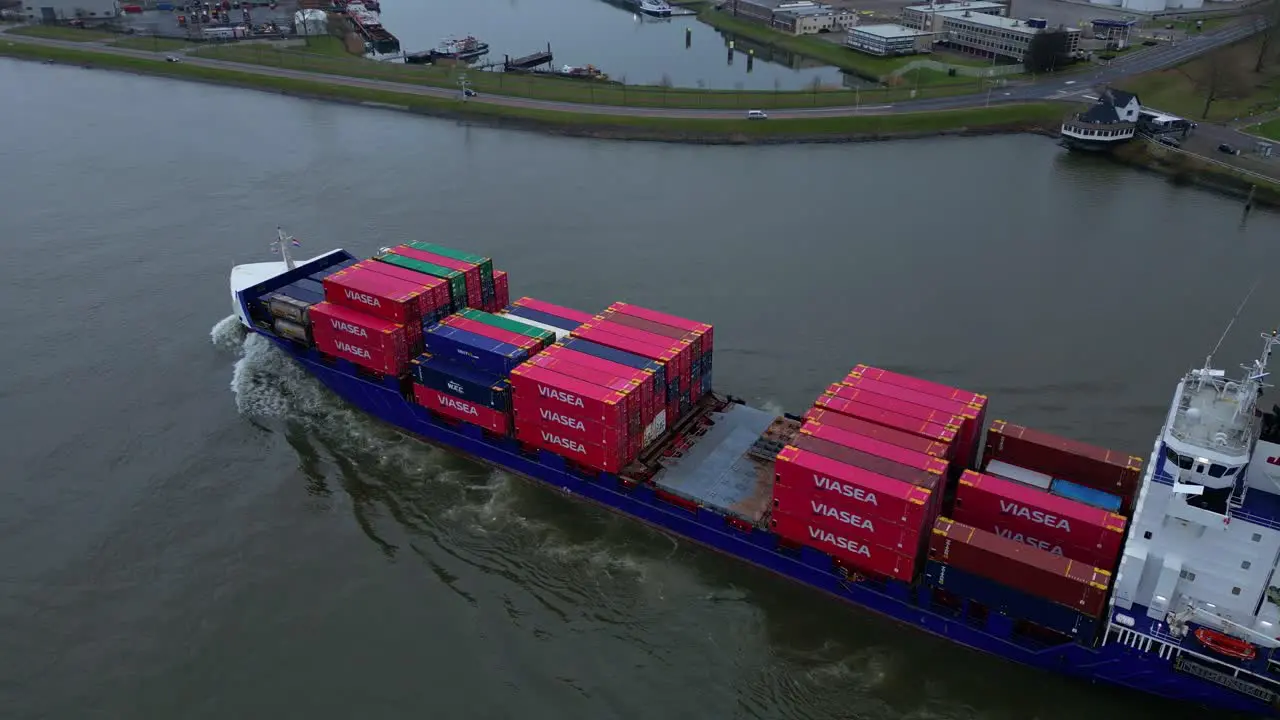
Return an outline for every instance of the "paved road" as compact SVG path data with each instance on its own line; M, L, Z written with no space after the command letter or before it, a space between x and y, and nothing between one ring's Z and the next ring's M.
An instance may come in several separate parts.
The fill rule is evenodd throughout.
M1256 33L1258 28L1250 18L1244 18L1237 23L1172 44L1135 50L1119 57L1108 66L1096 70L1059 75L973 94L897 102L891 105L780 109L769 109L770 117L784 119L872 115L952 109L1032 101L1076 101L1093 92L1093 86L1118 80L1125 77L1179 64L1197 55ZM458 90L326 74L188 56L182 60L187 64L273 77L318 81L336 85L442 98L457 99ZM742 117L742 110L710 110L667 108L644 108L581 104L486 94L468 101L503 106L587 114L677 118L727 119ZM22 36L0 35L0 42L26 43L149 59L156 59L156 53L97 44L64 41Z

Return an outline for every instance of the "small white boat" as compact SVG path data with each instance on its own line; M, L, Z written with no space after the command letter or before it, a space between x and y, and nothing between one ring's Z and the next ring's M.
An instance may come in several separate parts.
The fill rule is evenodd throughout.
M638 0L639 10L646 14L663 17L668 17L672 14L672 9L669 3L665 0Z

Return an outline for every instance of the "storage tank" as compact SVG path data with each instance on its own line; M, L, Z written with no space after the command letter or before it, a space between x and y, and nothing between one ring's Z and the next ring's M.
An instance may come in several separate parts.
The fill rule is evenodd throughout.
M327 16L325 12L317 9L304 9L296 12L294 16L295 34L314 36L327 34Z
M1166 5L1165 0L1123 0L1122 5L1123 8L1131 11L1147 13L1156 12L1160 12L1166 9Z

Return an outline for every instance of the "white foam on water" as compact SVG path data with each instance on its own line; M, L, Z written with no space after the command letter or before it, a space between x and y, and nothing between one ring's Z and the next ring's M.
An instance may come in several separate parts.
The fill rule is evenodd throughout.
M776 401L768 398L761 403L760 409L775 415L781 415L785 413L785 409L781 404Z
M248 331L236 315L229 315L214 325L210 332L211 342L221 349L231 351L239 350L242 346Z

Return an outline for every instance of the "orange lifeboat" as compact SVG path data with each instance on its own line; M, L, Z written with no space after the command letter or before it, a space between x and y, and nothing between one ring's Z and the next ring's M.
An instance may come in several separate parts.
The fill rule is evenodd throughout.
M1224 656L1244 661L1251 661L1257 657L1257 648L1252 644L1244 641L1207 628L1200 628L1195 631L1195 637L1199 642L1214 652Z

